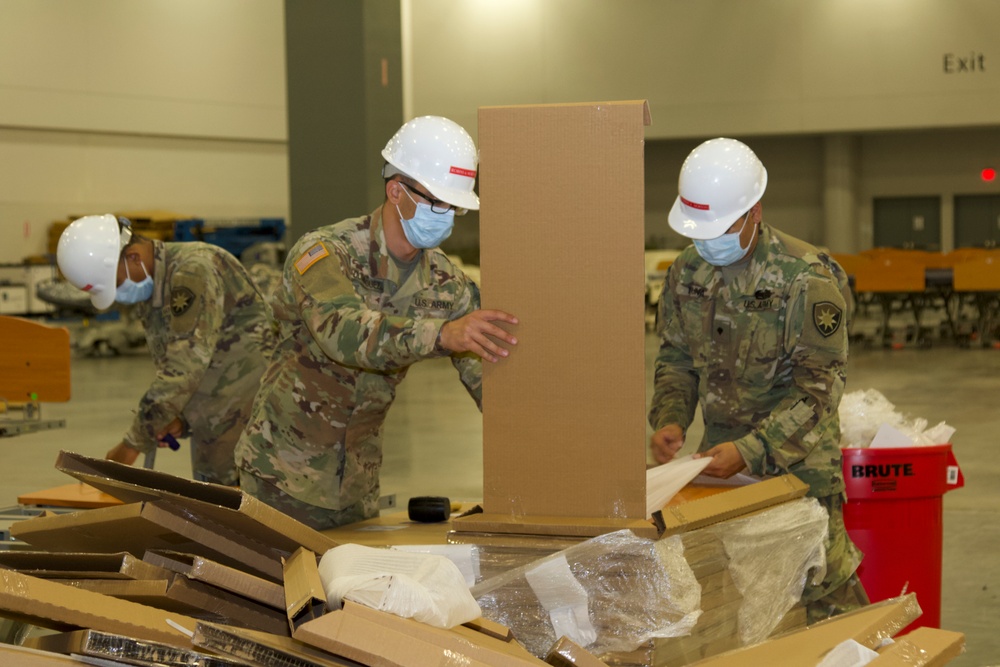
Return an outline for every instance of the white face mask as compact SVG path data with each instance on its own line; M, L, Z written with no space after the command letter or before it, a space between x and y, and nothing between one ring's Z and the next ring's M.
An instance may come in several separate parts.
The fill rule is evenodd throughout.
M700 256L707 262L715 266L728 266L744 258L748 250L752 246L754 237L756 233L756 226L747 248L743 248L740 241L740 237L749 218L750 211L748 211L744 218L743 224L738 231L726 234L713 239L701 240L694 240L695 247Z
M437 247L450 236L453 228L455 211L453 209L443 213L435 213L429 204L415 201L404 185L403 190L414 203L416 207L414 215L411 219L404 219L397 205L397 209L405 236L410 244L416 248L425 249Z
M131 279L129 273L127 259L125 263L126 278L121 285L117 287L115 300L119 303L128 305L138 303L147 300L151 297L154 286L152 279L141 260L140 262L146 277L140 282L136 282Z

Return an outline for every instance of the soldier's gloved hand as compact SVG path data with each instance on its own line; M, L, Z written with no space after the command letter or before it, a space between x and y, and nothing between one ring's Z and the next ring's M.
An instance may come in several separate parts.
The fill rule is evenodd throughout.
M650 442L650 447L654 458L657 462L662 464L671 461L684 444L684 439L685 435L683 430L678 424L668 424L654 433L651 437Z
M729 478L746 468L746 464L734 442L725 442L701 453L694 454L692 458L712 457L712 462L704 469L703 474L721 478Z
M490 337L500 340L510 346L517 345L517 338L492 322L501 321L517 325L518 319L514 316L501 310L477 310L460 318L447 322L440 331L440 345L448 351L457 353L471 352L490 362L496 362L499 357L507 357L510 351L494 341Z
M139 451L129 445L125 442L121 442L106 453L106 459L114 461L128 465L132 465L138 457Z

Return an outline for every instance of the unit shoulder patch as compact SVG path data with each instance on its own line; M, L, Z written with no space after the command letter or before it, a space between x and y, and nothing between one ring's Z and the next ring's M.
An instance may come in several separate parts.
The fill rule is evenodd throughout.
M825 338L830 336L837 332L841 325L843 318L843 309L835 304L826 301L813 304L813 323L819 333Z
M182 315L188 311L194 303L196 298L194 293L190 288L183 286L172 288L170 299L170 305L171 311L174 316L178 316Z
M322 242L317 242L303 253L300 258L293 264L301 276L314 264L321 259L329 256L329 252Z

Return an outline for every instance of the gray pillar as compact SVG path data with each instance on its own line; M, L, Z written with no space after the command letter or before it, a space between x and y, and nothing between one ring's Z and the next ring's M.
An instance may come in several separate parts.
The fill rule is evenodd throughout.
M824 217L823 228L823 243L832 253L853 253L858 251L859 223L857 214L860 153L860 142L857 136L837 134L824 137L824 173L823 196Z
M401 49L399 0L285 0L290 217L289 244L311 229L370 212L383 200L380 150L402 123Z

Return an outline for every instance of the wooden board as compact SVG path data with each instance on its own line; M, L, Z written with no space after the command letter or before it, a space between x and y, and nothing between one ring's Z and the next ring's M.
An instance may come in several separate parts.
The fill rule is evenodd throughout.
M27 319L0 315L0 348L3 352L0 356L0 398L15 402L35 401L48 402L64 402L70 400L70 338L67 328L47 326Z
M17 503L24 505L33 505L90 509L117 505L121 505L122 501L87 484L77 482L52 488L28 493L18 496Z

